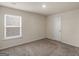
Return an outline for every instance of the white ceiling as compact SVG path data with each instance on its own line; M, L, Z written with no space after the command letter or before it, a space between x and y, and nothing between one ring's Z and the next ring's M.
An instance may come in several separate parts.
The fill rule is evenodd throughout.
M48 15L58 13L67 11L75 9L78 9L79 7L79 2L18 2L14 3L8 2L1 2L0 5L9 7L21 10L32 12L38 13L44 15ZM44 3L47 7L46 8L42 8L42 6Z

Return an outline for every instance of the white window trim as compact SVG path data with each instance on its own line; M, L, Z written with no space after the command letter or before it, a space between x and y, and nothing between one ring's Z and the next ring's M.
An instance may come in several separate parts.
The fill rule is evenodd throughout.
M4 17L4 39L9 39L18 38L22 37L22 17L21 16L11 15L5 14ZM14 16L19 17L20 17L20 26L6 26L6 16L16 17ZM6 28L8 28L9 27L20 27L20 35L13 36L9 37L6 37Z

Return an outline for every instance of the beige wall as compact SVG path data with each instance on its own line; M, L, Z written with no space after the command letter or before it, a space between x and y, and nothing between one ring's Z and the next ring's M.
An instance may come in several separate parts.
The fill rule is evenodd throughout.
M61 18L61 40L60 41L65 43L79 47L79 9L77 10L69 11L64 13L56 14L57 16L58 14ZM54 25L53 24L55 23L54 19L55 21L54 17L56 15L51 15L51 16L46 17L48 18L47 21L47 37L53 39L54 39L55 36L53 36L57 33L53 33Z
M75 10L75 11L68 12L64 14L62 14L62 41L69 44L79 47L79 10Z
M0 49L2 49L14 46L25 43L30 42L36 40L42 39L45 38L45 16L37 14L26 12L18 10L8 8L4 7L0 7ZM22 38L12 39L4 40L4 23L3 25L4 18L4 14L17 15L23 16L22 17L23 29L22 27L23 31L23 37Z

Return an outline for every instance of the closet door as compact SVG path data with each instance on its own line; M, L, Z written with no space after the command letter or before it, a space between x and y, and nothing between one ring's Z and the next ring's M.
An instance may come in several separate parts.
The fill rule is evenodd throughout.
M54 38L55 40L59 40L60 42L61 38L61 16L55 15L53 18L53 24L54 22L53 27L53 31L54 33L53 32Z

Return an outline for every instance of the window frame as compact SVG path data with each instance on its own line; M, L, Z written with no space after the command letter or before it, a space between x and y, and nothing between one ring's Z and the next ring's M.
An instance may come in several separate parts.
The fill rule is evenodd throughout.
M5 14L4 17L4 39L9 39L18 38L22 37L22 17L20 16L13 15ZM19 17L20 22L20 26L7 26L6 21L8 20L6 18L7 16L12 17ZM11 27L19 27L20 29L20 34L18 35L7 37L6 34L7 36L6 29L6 28L10 28Z

